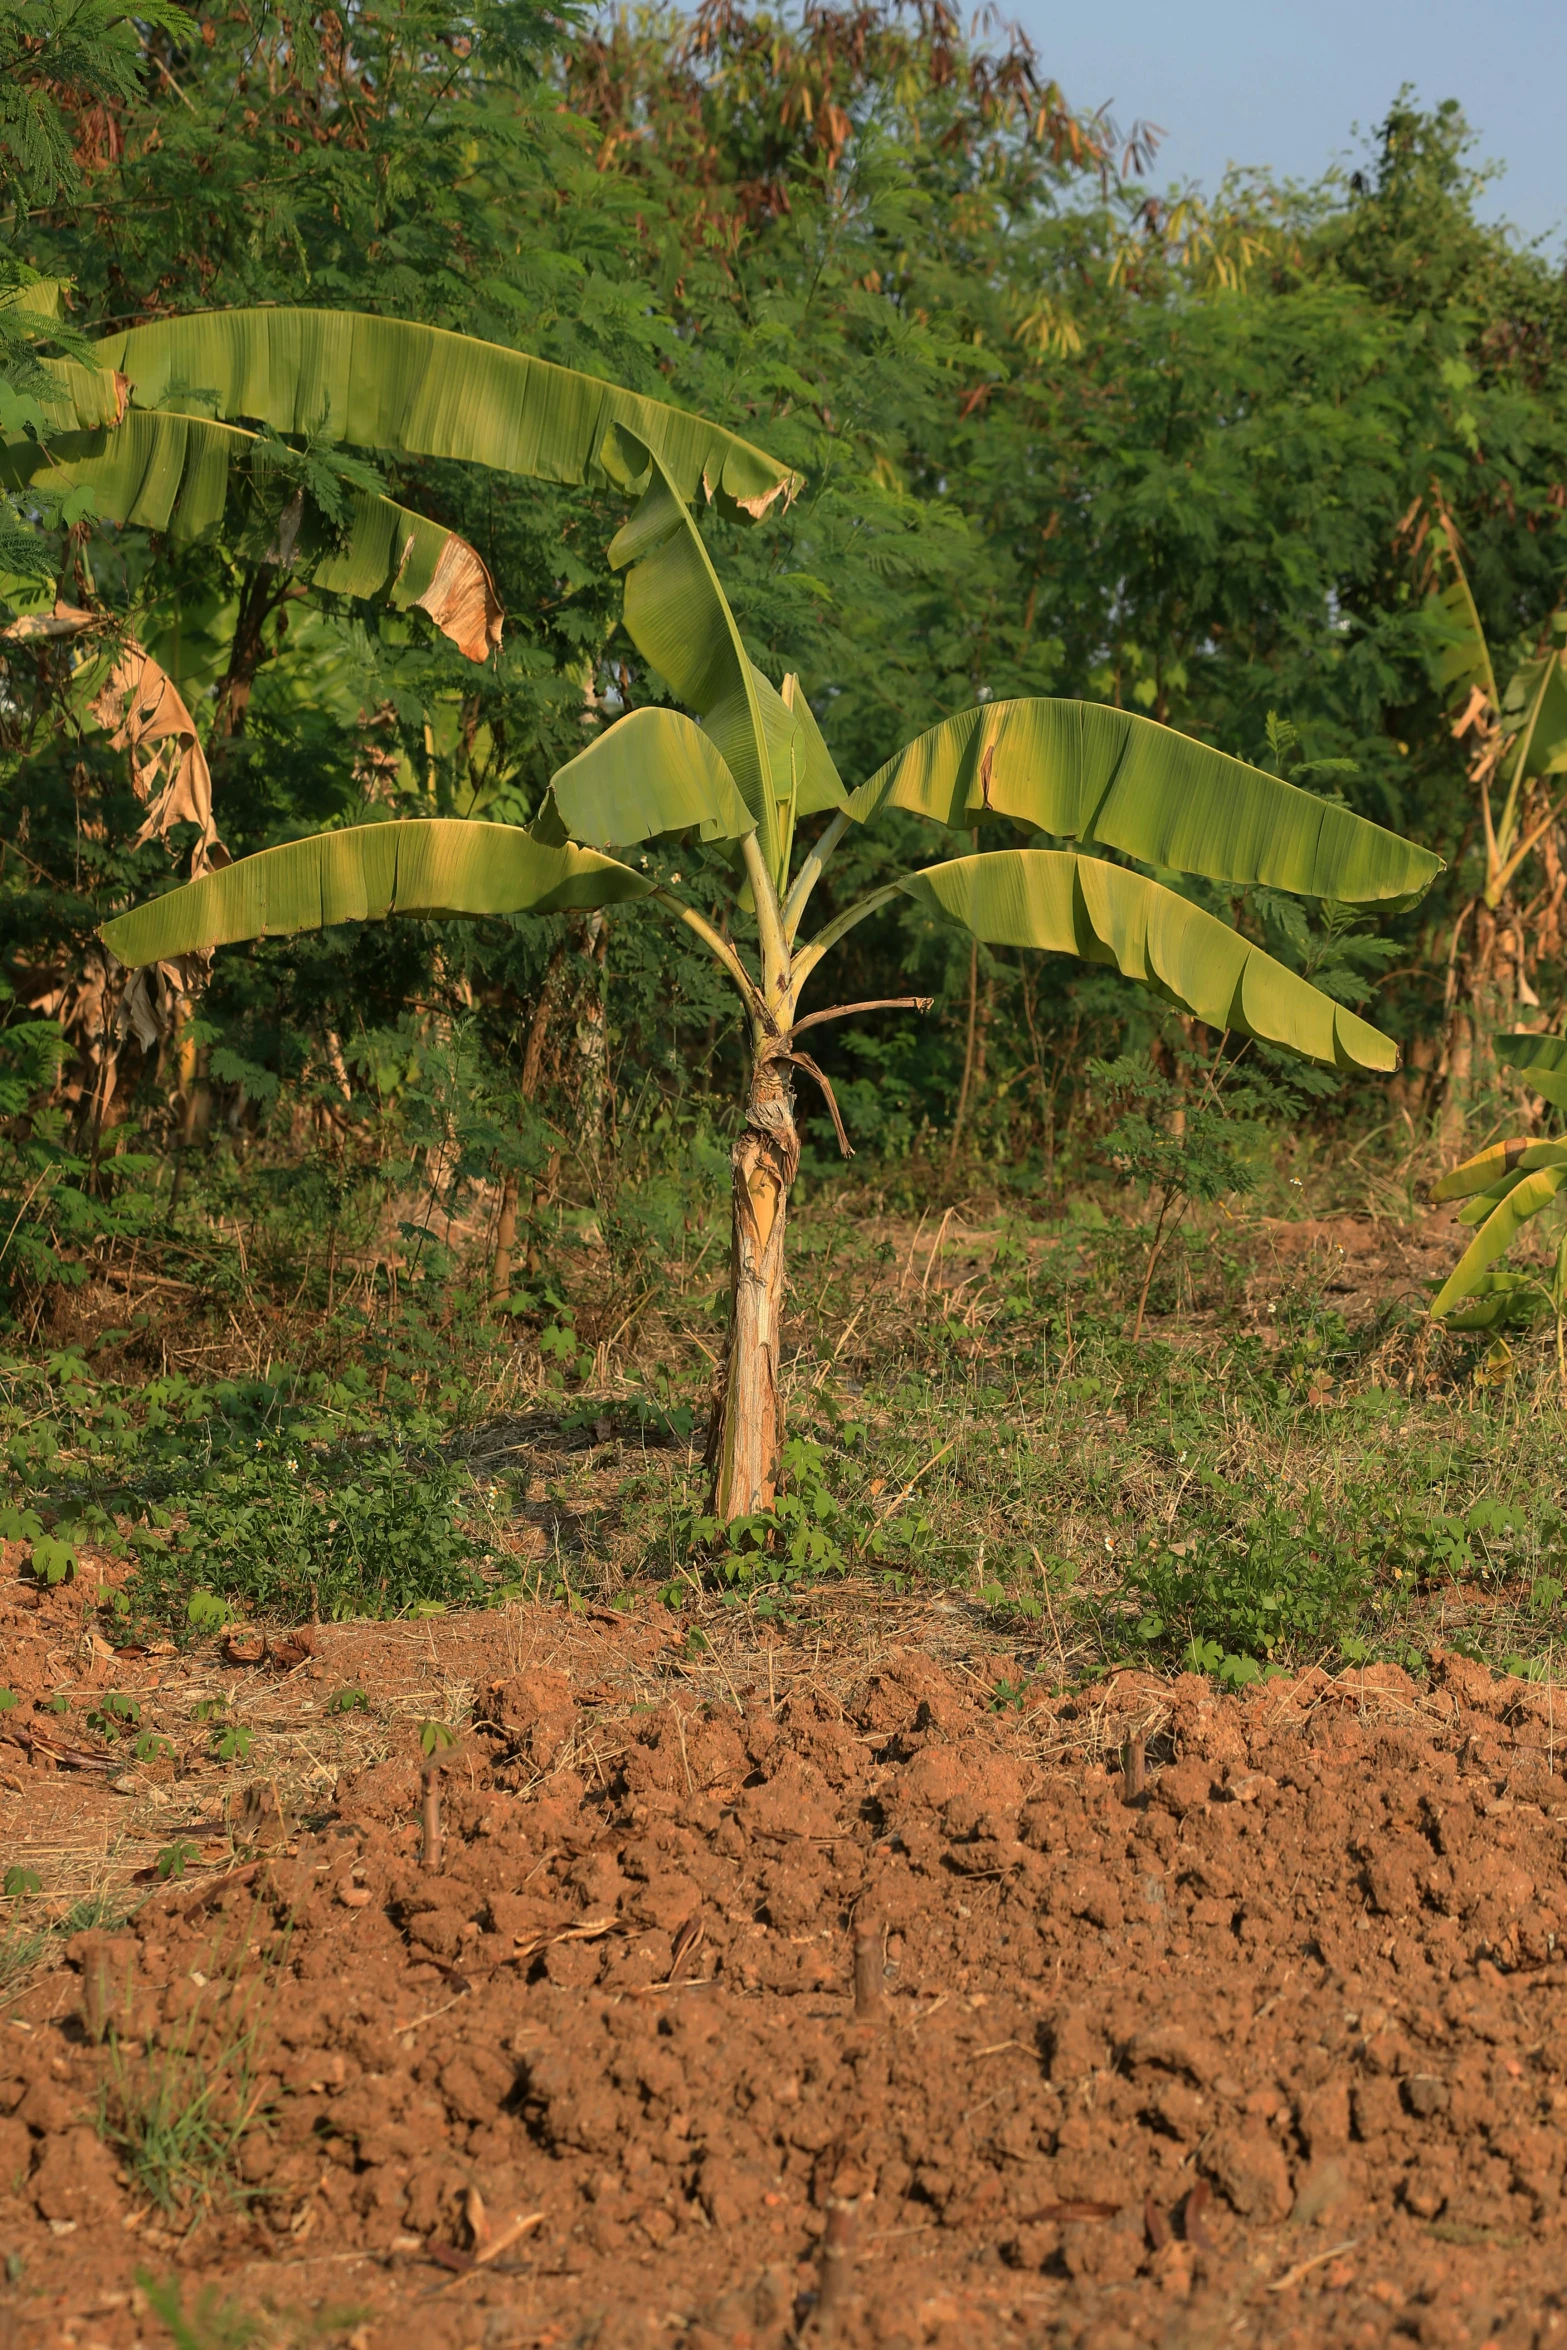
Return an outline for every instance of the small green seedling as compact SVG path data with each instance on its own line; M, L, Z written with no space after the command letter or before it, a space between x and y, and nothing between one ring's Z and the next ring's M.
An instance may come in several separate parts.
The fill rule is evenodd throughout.
M191 1594L186 1607L187 1622L195 1630L216 1630L227 1621L230 1611L224 1602L209 1591L198 1589Z
M158 1852L155 1863L157 1876L162 1881L176 1881L184 1877L189 1866L198 1856L198 1846L187 1840L177 1840Z
M419 1722L419 1740L421 1751L427 1760L458 1745L458 1733L448 1725L436 1720L426 1719Z
M36 1542L44 1537L44 1528L36 1513L30 1510L8 1507L0 1510L0 1539Z
M140 1708L135 1701L123 1693L110 1691L105 1694L98 1705L87 1714L87 1724L113 1744L124 1729L137 1727L141 1721Z
M34 1576L50 1588L59 1585L74 1575L77 1565L77 1553L72 1545L55 1537L41 1535L33 1541L31 1561Z
M361 1710L368 1710L369 1702L365 1692L357 1687L348 1687L335 1692L328 1702L326 1711L333 1714L344 1714Z
M997 1678L994 1684L990 1701L990 1710L999 1713L1009 1710L1023 1711L1026 1684L1022 1681L1013 1681L1003 1676Z
M18 1693L8 1688L0 1688L0 1714L6 1713L14 1709L19 1702Z
M223 1763L242 1762L247 1758L254 1741L254 1734L248 1727L237 1723L215 1734L211 1750L214 1759Z
M193 1708L193 1717L197 1722L204 1723L222 1717L227 1710L228 1700L223 1694L198 1701Z
M70 1711L71 1701L68 1693L61 1691L55 1694L49 1702L49 1710L58 1716L62 1716Z
M0 1886L0 1891L8 1898L20 1898L38 1894L42 1889L40 1876L36 1871L22 1866L13 1866L6 1871Z
M148 1763L174 1752L173 1743L150 1729L142 1732L133 1750L137 1762Z

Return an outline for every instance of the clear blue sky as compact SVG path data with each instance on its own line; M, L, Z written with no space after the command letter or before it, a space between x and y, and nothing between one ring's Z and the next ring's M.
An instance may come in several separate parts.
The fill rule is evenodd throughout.
M1079 0L1065 9L1041 0L1014 0L1004 12L1018 17L1038 46L1041 64L1075 107L1108 106L1123 129L1140 116L1166 129L1151 184L1196 180L1211 194L1228 162L1271 166L1278 175L1312 179L1335 161L1360 156L1354 126L1369 134L1404 81L1413 84L1422 104L1456 96L1479 137L1472 155L1508 166L1483 205L1488 217L1509 219L1526 237L1548 236L1547 250L1559 256L1567 239L1567 144L1561 126L1567 47L1567 0L1294 0Z

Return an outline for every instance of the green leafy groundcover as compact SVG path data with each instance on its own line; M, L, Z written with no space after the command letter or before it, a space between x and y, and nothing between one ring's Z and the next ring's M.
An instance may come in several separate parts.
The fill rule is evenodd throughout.
M460 1471L441 1461L413 1462L396 1448L336 1449L316 1458L271 1455L221 1467L168 1493L163 1507L185 1523L164 1545L140 1547L138 1569L123 1595L132 1613L183 1624L194 1592L207 1592L259 1615L332 1619L393 1616L435 1606L482 1605L493 1595L482 1571L487 1553L457 1523L465 1484Z
M119 1620L191 1633L239 1612L290 1620L382 1616L493 1602L500 1588L488 1546L465 1529L475 1516L474 1487L441 1450L448 1423L424 1406L407 1372L425 1359L417 1351L386 1363L386 1403L374 1398L371 1373L358 1364L338 1378L271 1365L266 1378L197 1383L179 1374L125 1383L68 1349L40 1364L0 1355L0 1443L8 1491L0 1489L0 1532L31 1542L30 1573L49 1582L76 1574L81 1546L136 1562L111 1603Z
M1336 1645L1341 1631L1370 1602L1376 1581L1376 1563L1359 1545L1336 1538L1318 1516L1305 1521L1271 1510L1249 1526L1228 1536L1202 1531L1179 1545L1157 1540L1146 1545L1132 1583L1149 1610L1137 1628L1140 1639L1168 1644L1179 1637L1188 1643L1187 1662L1201 1669L1219 1669L1204 1653L1211 1647L1254 1659Z

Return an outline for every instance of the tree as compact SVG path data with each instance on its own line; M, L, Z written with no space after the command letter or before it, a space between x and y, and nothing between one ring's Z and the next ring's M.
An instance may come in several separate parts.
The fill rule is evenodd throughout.
M767 1509L775 1492L784 1421L779 1381L787 1205L799 1158L792 1071L826 1082L799 1040L817 1024L910 1000L800 1011L801 995L823 959L857 925L899 895L989 944L1059 951L1117 967L1220 1032L1252 1035L1332 1065L1392 1069L1397 1049L1377 1031L1168 886L1105 855L1055 846L1000 847L898 872L801 941L812 892L848 831L896 808L958 833L1009 824L1033 840L1076 841L1164 870L1360 903L1390 903L1426 886L1441 861L1378 826L1138 716L1084 703L1037 700L983 704L922 734L849 793L793 675L776 688L750 659L688 505L660 455L622 430L608 463L646 487L609 553L625 574L624 626L646 662L702 722L656 705L629 712L559 771L530 829L428 820L331 832L255 856L109 922L104 937L132 965L201 947L402 912L507 913L648 899L686 924L728 974L744 1009L751 1051L742 1130L733 1147L730 1323L708 1437L716 1513L728 1522ZM730 864L730 913L749 912L756 928L752 954L667 882L600 851L645 849L695 833ZM797 825L818 814L828 822L798 857Z

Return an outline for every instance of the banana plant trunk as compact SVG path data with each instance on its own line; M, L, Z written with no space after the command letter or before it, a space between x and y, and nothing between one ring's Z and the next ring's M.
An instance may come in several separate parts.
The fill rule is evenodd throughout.
M754 1060L747 1097L745 1126L732 1151L732 1226L729 1323L723 1354L715 1374L707 1454L712 1480L712 1512L724 1524L770 1508L775 1496L784 1432L784 1411L779 1377L785 1280L785 1248L788 1199L801 1154L788 1061L763 1049Z

